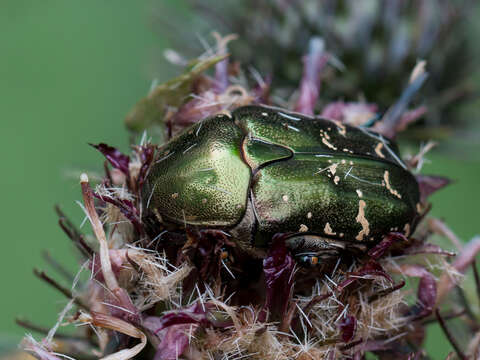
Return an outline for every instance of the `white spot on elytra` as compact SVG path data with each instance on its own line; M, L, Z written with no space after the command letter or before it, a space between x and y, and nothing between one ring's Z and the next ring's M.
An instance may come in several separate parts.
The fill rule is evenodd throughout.
M322 143L323 143L329 148L333 150L337 150L337 147L336 147L329 142L325 137L322 137Z
M333 174L331 175L335 175L338 164L339 163L334 163L336 164L332 164L329 168L329 171Z
M334 233L329 223L327 222L324 228L324 233L328 235L336 235L335 231Z
M384 154L382 153L382 149L384 145L382 142L379 142L375 148L375 152L379 157L384 158L385 158Z
M356 221L361 224L362 228L362 229L358 234L356 237L356 240L362 241L369 233L370 232L369 227L369 223L365 216L365 210L366 204L364 200L360 200L359 203L359 209L358 214L356 218Z
M298 232L307 232L309 230L307 226L303 224L301 224L299 229Z
M418 213L422 213L422 209L423 210L421 205L422 204L418 203L417 202L416 207Z
M338 163L336 163L322 169L319 169L315 174L321 173L328 170L331 173L327 174L330 178L333 173L333 176L336 172L336 168L337 170Z
M386 171L384 173L384 180L386 188L388 189L391 194L401 199L402 197L399 193L399 192L392 188L392 187L389 181L389 173L390 172Z

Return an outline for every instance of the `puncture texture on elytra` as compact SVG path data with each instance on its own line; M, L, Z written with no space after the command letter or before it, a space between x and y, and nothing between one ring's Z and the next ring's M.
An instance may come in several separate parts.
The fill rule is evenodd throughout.
M146 217L152 214L164 225L181 228L187 225L221 229L257 247L267 246L274 233L292 233L294 237L311 236L310 240L374 243L394 229L410 234L414 229L418 218L419 191L417 182L400 158L396 145L384 137L365 128L354 127L324 118L312 118L278 109L258 106L246 106L233 111L231 116L219 115L203 120L173 139L162 148L146 180L143 190Z

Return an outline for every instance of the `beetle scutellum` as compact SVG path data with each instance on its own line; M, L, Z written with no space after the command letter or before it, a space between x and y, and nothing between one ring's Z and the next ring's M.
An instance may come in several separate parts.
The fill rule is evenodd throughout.
M192 226L226 231L239 243L257 248L266 248L274 233L291 233L286 243L299 262L314 263L320 258L337 255L343 249L354 247L367 247L380 241L383 236L393 231L401 232L408 236L415 228L418 217L419 189L415 179L400 158L396 145L380 135L365 128L353 127L322 118L311 118L279 109L257 106L246 106L233 111L231 116L219 115L201 121L167 143L161 150L149 173L142 191L145 217L156 218L157 223L170 229Z

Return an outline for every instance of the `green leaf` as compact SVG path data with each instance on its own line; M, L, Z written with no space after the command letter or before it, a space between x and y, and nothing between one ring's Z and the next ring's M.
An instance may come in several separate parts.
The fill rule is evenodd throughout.
M205 71L229 55L220 55L201 60L197 59L191 62L186 68L184 73L177 77L157 86L144 98L139 101L133 108L126 117L125 122L128 129L136 132L140 132L156 124L164 127L164 122L165 116L169 107L179 107L185 100L191 92L191 88L194 81Z

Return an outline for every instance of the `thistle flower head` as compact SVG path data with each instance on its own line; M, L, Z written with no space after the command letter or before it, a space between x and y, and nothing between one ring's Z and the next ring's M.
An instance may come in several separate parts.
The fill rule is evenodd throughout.
M323 114L341 128L346 124L369 125L381 136L393 137L423 113L421 107L411 108L411 101L428 76L422 61L413 69L408 85L380 119L371 119L379 105L375 103L334 101L317 110L322 86L329 82L320 76L330 58L321 40L314 38L303 62L303 69L296 94L289 99L277 100L268 80L255 72L247 76L238 64L228 60L226 48L232 37L215 36L217 43L212 52L189 63L182 74L166 83L155 86L146 97L137 103L126 119L127 127L134 132L151 134L159 144L150 143L146 134L128 155L107 144L92 145L106 158L104 179L94 188L85 173L80 180L85 214L94 232L90 242L59 210L61 226L80 251L84 262L80 270L89 276L77 276L73 290L61 285L43 272L37 275L71 299L54 328L39 343L28 336L23 347L40 359L61 359L60 353L77 358L135 359L314 359L361 358L369 352L386 359L386 354L400 358L421 358L426 323L437 318L443 322L442 304L479 251L478 240L459 250L461 255L451 261L453 254L432 242L432 233L450 235L446 226L438 220L428 218L428 196L448 183L444 178L417 176L422 197L417 210L423 220L416 231L393 229L379 243L342 256L322 267L308 269L298 266L286 245L287 234L276 234L268 248L259 253L243 244L222 229L185 226L180 233L168 227L155 228L144 215L149 198L141 196L142 188L153 164L171 155L163 151L163 143L206 117L221 113L226 114L243 105L256 104L281 105L305 114ZM418 155L406 160L405 166L414 173L421 166L424 149ZM79 327L76 336L64 336L58 326L67 324ZM478 340L476 336L470 344L469 353L478 352ZM40 329L23 320L23 325L34 330Z
M422 96L431 106L420 123L426 125L427 136L457 129L467 123L457 110L476 94L475 87L471 80L475 54L469 38L471 15L476 9L475 2L467 0L453 2L440 0L426 1L409 1L395 0L386 2L345 0L267 1L218 2L206 0L188 0L194 15L187 18L197 34L205 35L213 29L221 32L239 34L239 40L231 44L231 55L248 68L254 68L271 80L274 86L272 91L282 97L296 89L303 70L300 60L313 37L321 37L330 56L327 69L320 75L324 80L321 99L317 103L317 109L324 108L327 103L334 101L358 102L360 98L375 103L381 112L399 98L398 91L419 59L427 59L432 76L422 91ZM192 49L191 33L184 33L172 18L181 23L188 21L177 13L173 14L168 8L161 8L157 16L158 27L163 33L183 34L185 52ZM417 137L425 132L415 132ZM175 32L164 30L176 28Z

